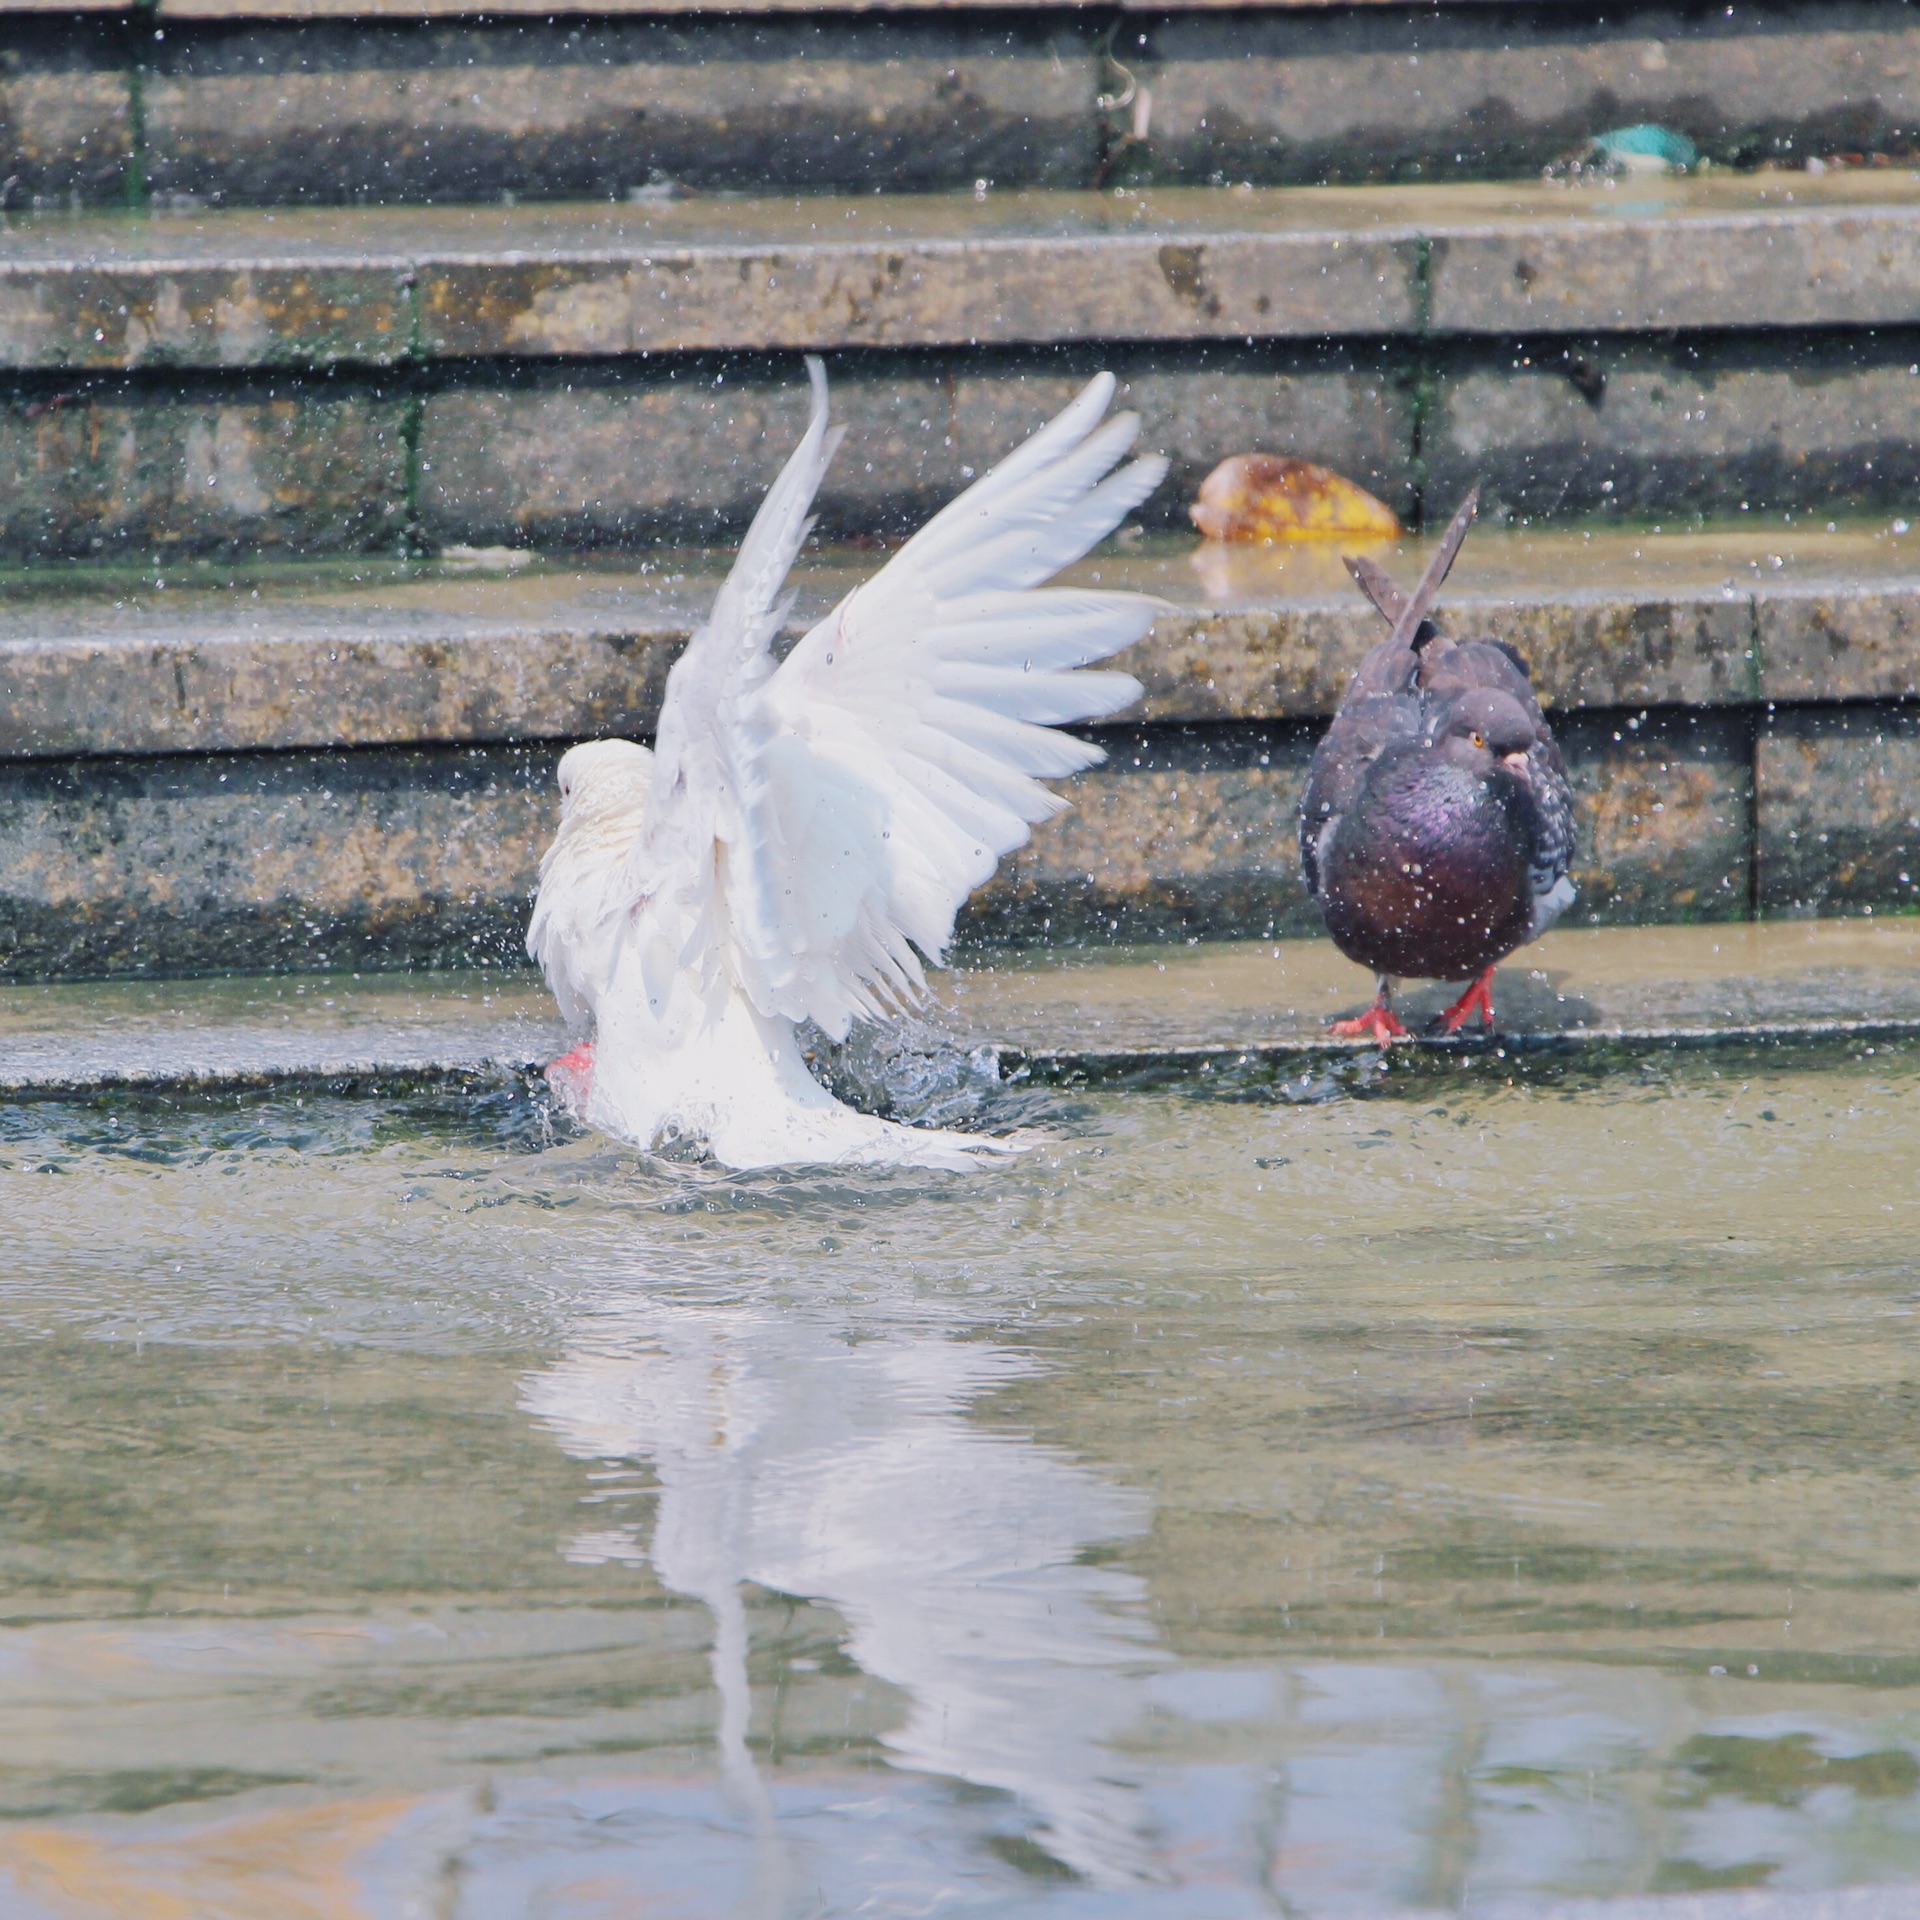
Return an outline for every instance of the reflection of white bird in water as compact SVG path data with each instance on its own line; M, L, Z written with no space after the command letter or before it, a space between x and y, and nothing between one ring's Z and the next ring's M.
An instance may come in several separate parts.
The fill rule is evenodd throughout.
M721 1701L720 1756L738 1795L757 1809L767 1803L749 1757L744 1583L830 1603L848 1622L847 1654L865 1671L908 1695L907 1717L883 1742L895 1765L1015 1794L1038 1821L1037 1841L1096 1885L1126 1884L1154 1872L1138 1793L1110 1742L1139 1719L1144 1698L1128 1678L1160 1664L1138 1577L1084 1561L1089 1547L1145 1530L1146 1504L1055 1449L973 1425L968 1404L1032 1370L1023 1358L971 1340L899 1335L849 1343L841 1330L790 1313L652 1303L627 1309L555 1367L526 1380L522 1401L580 1459L638 1458L652 1463L661 1491L648 1556L664 1585L702 1600L715 1614L714 1676ZM589 1557L637 1557L637 1548L604 1534L583 1538L574 1551Z
M1138 434L1133 414L1102 421L1116 383L1101 374L1060 415L937 516L775 665L769 648L791 605L783 584L810 525L807 512L840 436L828 430L824 370L815 360L809 429L763 503L709 618L670 673L653 752L623 740L576 746L561 760L562 824L545 860L528 940L568 1018L597 1031L550 1070L561 1096L590 1124L647 1147L674 1136L703 1140L718 1159L739 1168L799 1161L972 1165L993 1143L888 1123L841 1106L809 1074L793 1027L810 1019L831 1036L917 1001L968 894L1063 801L1041 783L1097 764L1101 750L1055 729L1117 712L1140 694L1121 672L1076 672L1144 635L1155 603L1133 593L1038 588L1110 532L1159 482L1166 463L1149 457L1113 471Z

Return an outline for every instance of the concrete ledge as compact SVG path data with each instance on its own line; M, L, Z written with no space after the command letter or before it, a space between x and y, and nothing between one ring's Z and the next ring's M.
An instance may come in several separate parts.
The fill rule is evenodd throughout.
M1883 173L1741 176L1607 188L1168 189L1120 198L1058 191L957 198L937 195L571 207L325 210L10 221L0 271L0 364L22 369L388 365L403 360L622 355L738 349L1565 333L1912 325L1920 321L1920 175Z
M529 740L652 732L667 670L701 616L691 603L662 594L628 602L615 590L515 620L485 603L513 599L516 583L466 582L437 580L441 608L419 607L420 593L400 584L387 607L355 607L351 591L255 610L245 596L176 595L178 609L154 593L146 607L61 608L43 623L24 607L0 612L0 757L62 758L80 754L179 754L287 748Z
M1784 1036L1909 1031L1920 1025L1920 923L1849 919L1767 924L1555 930L1500 970L1495 989L1506 1040L1519 1045L1723 1040L1762 1041ZM985 1041L1035 1059L1194 1062L1348 1049L1327 1039L1325 1024L1367 1000L1369 979L1322 938L1270 942L1221 941L1154 951L1008 956L941 974L930 1023L966 1042ZM1410 1025L1445 1006L1455 992L1423 984L1406 995ZM203 992L183 987L145 989L156 994Z
M642 608L618 624L536 620L520 627L496 618L351 621L315 618L253 623L253 632L159 632L0 640L0 753L11 757L218 752L294 747L580 738L605 733L650 734L669 667L693 628ZM1619 601L1597 597L1530 604L1454 597L1450 617L1514 641L1536 661L1541 687L1563 707L1753 703L1752 601ZM1168 615L1122 663L1148 686L1138 715L1153 722L1276 720L1330 714L1354 664L1375 635L1370 617L1338 609L1253 609Z

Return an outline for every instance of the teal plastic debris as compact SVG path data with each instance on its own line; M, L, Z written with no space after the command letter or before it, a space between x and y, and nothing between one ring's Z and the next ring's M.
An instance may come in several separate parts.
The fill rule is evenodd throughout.
M1699 164L1699 152L1695 143L1684 135L1657 124L1645 123L1615 129L1594 137L1590 152L1599 165L1610 171L1671 173L1691 171Z

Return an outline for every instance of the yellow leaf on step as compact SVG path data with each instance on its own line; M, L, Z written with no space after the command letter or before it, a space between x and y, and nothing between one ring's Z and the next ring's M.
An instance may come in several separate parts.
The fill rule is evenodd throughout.
M1247 454L1230 457L1208 474L1189 516L1209 540L1262 544L1331 539L1393 539L1402 532L1396 516L1384 503L1329 468L1288 456Z

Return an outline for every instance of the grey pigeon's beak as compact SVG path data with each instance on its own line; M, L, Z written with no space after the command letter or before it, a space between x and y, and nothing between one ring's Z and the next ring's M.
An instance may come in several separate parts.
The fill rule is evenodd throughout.
M1530 766L1527 752L1512 752L1501 757L1501 762L1507 769L1523 779L1530 777Z

